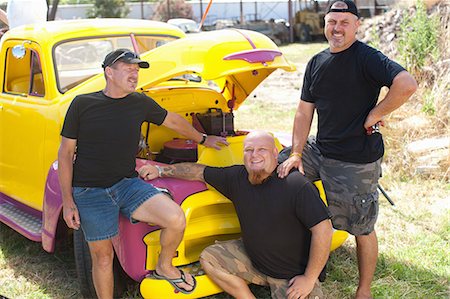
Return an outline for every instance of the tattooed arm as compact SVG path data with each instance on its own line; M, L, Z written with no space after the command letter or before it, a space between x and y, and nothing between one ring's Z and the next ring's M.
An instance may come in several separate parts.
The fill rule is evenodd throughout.
M194 163L176 163L178 164L166 165L162 166L156 165L145 165L140 168L138 172L140 176L146 180L151 180L160 177L170 177L188 180L195 181L204 181L203 172L205 168L205 165L198 164Z

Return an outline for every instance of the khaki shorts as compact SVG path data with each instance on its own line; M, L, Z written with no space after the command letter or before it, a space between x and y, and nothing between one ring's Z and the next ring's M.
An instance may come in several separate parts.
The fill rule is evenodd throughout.
M269 286L271 291L271 298L287 298L286 294L288 287L289 280L285 279L276 279L268 276L255 269L245 251L243 243L241 239L236 240L222 241L216 241L216 244L209 246L200 254L204 262L207 262L217 269L221 269L223 272L237 276L250 283L263 286ZM321 289L318 279L314 288L307 299L321 299L325 298Z
M329 209L332 214L332 221L334 229L344 230L355 236L370 234L373 230L378 216L378 190L377 192L378 181L381 174L381 159L371 163L361 164L341 161L323 157L316 145L315 139L310 137L304 149L302 159L305 175L309 180L314 181L318 179L322 180L328 203Z

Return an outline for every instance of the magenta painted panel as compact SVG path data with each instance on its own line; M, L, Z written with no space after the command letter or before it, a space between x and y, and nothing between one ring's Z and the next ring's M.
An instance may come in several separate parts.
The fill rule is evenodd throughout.
M52 165L48 173L45 189L44 197L43 210L42 242L43 249L49 252L54 252L55 246L55 239L56 231L60 215L62 208L62 199L61 194L60 187L57 175L57 171L58 165L56 160Z
M244 60L250 63L262 63L272 61L278 56L280 56L283 54L279 51L271 50L256 49L252 50L244 51L228 55L224 57L224 60Z
M150 232L160 228L156 226L149 226L148 224L144 223L131 224L128 219L121 215L120 214L119 223L119 234L113 240L115 251L122 267L129 276L136 281L141 281L148 272L145 270L146 258L146 247L143 240L145 236Z
M126 273L132 278L137 281L142 280L148 272L145 268L146 254L146 247L143 240L145 235L160 228L157 226L150 226L144 223L131 224L127 218L120 216L119 223L119 235L113 239L114 248L121 264ZM206 185L202 182L189 181L167 178L162 179L157 179L148 182L157 187L168 189L174 198L174 201L180 204L189 196L195 193L203 191L207 189ZM157 162L140 159L136 159L136 169L139 169L142 165L149 164L165 165Z

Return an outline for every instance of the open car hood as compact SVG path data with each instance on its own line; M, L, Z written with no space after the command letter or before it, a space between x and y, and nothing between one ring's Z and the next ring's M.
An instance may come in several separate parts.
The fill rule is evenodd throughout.
M201 77L203 81L196 87L214 87L227 101L228 108L237 109L254 89L275 70L280 68L289 71L294 71L296 67L287 61L273 41L263 34L254 31L231 29L214 31L197 33L171 42L142 54L141 59L150 62L150 68L140 70L137 90L145 91L156 88L160 85L171 85L170 80L188 74L194 74ZM102 89L106 85L103 73L95 76L70 90L64 94L64 100L72 99L74 94L88 93Z
M150 68L140 70L139 80L137 89L147 90L173 78L188 74L194 74L200 76L218 89L228 101L229 107L236 109L261 82L274 71L279 68L289 71L296 70L294 66L286 60L274 42L266 36L257 32L245 30L226 29L195 34L169 43L141 55L141 59L150 62Z

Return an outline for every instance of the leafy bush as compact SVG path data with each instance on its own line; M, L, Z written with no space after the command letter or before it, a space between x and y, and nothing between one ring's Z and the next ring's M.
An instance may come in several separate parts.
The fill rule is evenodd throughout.
M164 22L170 19L175 18L182 18L193 19L193 11L191 3L187 3L183 0L160 0L157 5L153 16L153 20L164 21Z
M124 0L95 0L94 5L87 13L88 18L122 18L127 16L130 11Z
M400 25L401 31L398 47L399 52L406 68L414 74L419 75L423 66L432 64L432 62L436 60L439 54L438 43L438 28L439 20L435 17L431 17L427 15L426 8L422 0L418 0L416 4L416 12L411 14L406 13L405 16Z

